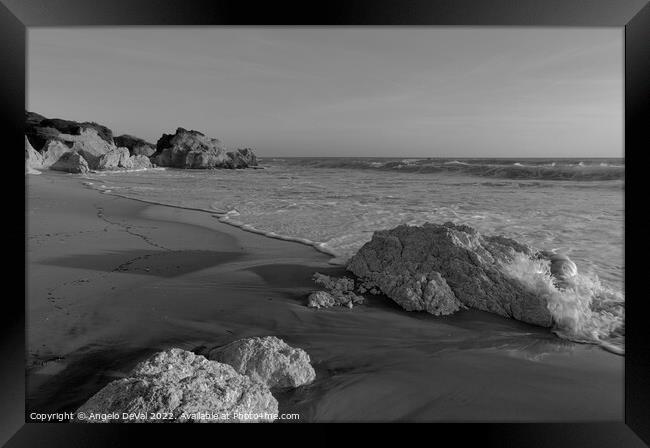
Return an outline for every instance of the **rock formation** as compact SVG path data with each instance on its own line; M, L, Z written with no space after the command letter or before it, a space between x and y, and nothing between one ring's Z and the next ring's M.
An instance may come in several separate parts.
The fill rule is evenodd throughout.
M116 149L115 145L111 142L105 141L98 133L95 129L89 128L83 128L78 135L66 134L59 134L58 139L70 144L73 151L77 152L84 157L91 169L100 169L99 164L100 159L106 154Z
M142 155L132 155L127 162L126 168L136 170L152 168L152 164L148 156Z
M114 138L115 145L119 147L126 147L129 151L131 155L142 155L148 157L152 156L156 151L156 145L134 136L130 135L122 135Z
M26 169L40 169L47 168L72 172L85 172L89 170L138 169L152 168L152 164L148 157L155 151L154 146L136 137L126 135L115 138L117 142L123 143L128 146L116 146L110 129L96 123L88 122L79 123L73 121L57 119L48 119L38 114L27 112L25 125L26 131ZM72 153L77 155L68 155Z
M257 164L255 156L250 149L239 150L235 152L227 152L225 147L219 140L208 137L197 131L178 128L175 134L165 134L158 140L156 153L152 156L152 160L159 166L167 166L179 168L209 169L216 168L246 168L252 163Z
M106 170L113 170L119 168L127 168L128 161L130 156L128 148L120 147L118 148L112 149L100 156L95 169Z
M129 377L113 381L102 389L77 410L77 416L81 411L86 415L84 422L99 422L88 418L91 413L110 415L104 422L117 421L111 415L127 413L135 414L142 413L148 416L159 413L162 417L161 422L178 422L197 421L194 416L200 413L211 416L229 414L230 419L198 420L202 422L273 421L278 411L278 403L266 386L238 373L229 365L209 360L202 356L180 349L170 349L157 354L148 360L141 363L132 371ZM157 418L148 418L145 422L157 421Z
M115 150L114 146L102 140L94 129L83 129L79 135L63 134L57 134L56 138L47 141L43 147L40 153L42 157L42 164L43 168L68 171L68 169L61 169L68 166L70 161L78 161L78 157L73 157L67 154L75 153L82 157L83 163L87 168L94 169L99 168L99 162L105 154ZM78 171L69 171L72 172L80 172ZM60 159L65 156L63 160Z
M113 145L113 139L111 130L106 127L93 122L78 122L54 118L50 119L36 113L25 111L25 132L32 145L37 151L41 151L47 142L53 140L59 140L59 134L72 135L80 135L87 130L93 130L96 135L101 139L107 143Z
M43 158L45 168L57 165L53 169L66 166L68 160L76 160L76 157L66 156L65 160L57 163L64 154L71 152L76 152L83 158L90 169L96 169L101 156L115 148L110 129L95 123L88 122L80 123L68 120L54 119L49 119L34 113L26 112L25 133L28 140L32 146Z
M318 273L315 273L313 277L316 284L327 290L325 291L315 291L308 296L308 302L307 306L319 309L322 308L329 308L335 306L345 306L349 308L363 303L365 299L359 296L354 293L355 287L355 280L345 277L337 278Z
M76 152L65 152L56 160L57 161L48 167L52 170L63 171L71 173L76 173L83 174L89 172L89 167L86 161L83 156Z
M34 150L34 149L25 135L25 164L26 172L29 173L43 168L43 158L41 154Z
M67 169L68 160L77 160L76 156L67 156L60 164L56 162L66 153L78 153L84 160L90 170L137 169L151 168L153 162L160 166L203 169L218 168L239 168L256 167L258 163L255 155L250 148L227 151L225 147L219 140L207 137L200 132L178 128L175 134L164 134L155 145L132 135L123 135L113 138L112 131L106 127L93 122L77 122L59 119L49 119L38 114L26 111L25 120L25 135L33 151L29 152L26 145L26 169L33 169L38 160L37 154L42 157L44 169L57 164L57 167Z
M316 373L310 363L310 357L304 350L291 347L279 338L272 336L242 339L231 343L225 346L213 349L208 352L208 358L214 360L231 365L237 372L250 376L253 380L258 381L271 388L280 387L289 387L293 388L313 382Z
M65 154L72 152L71 148L67 146L62 142L58 140L52 140L47 142L41 154L42 156L42 164L43 168L49 168L54 164Z
M144 155L130 155L129 150L125 147L120 147L111 150L101 156L98 161L96 169L101 170L105 170L128 169L130 170L152 168L152 165L148 157Z
M227 152L228 156L232 159L233 167L237 168L242 167L248 167L257 166L258 164L256 156L253 151L249 148L244 148L242 149L237 149L237 151Z
M441 225L428 223L421 226L410 226L402 225L390 230L375 232L371 241L365 244L349 261L347 269L365 281L367 286L374 285L406 310L423 310L436 315L450 314L465 306L490 312L540 326L548 327L552 326L552 318L545 299L535 294L524 285L505 272L502 266L512 262L517 253L530 257L534 254L532 249L513 240L499 236L483 236L470 226L447 223Z
M182 128L178 128L175 134L165 134L157 141L157 151L152 158L160 166L169 166L179 168L211 168L223 165L227 159L225 148L219 140L210 138L199 132L193 130L189 131Z

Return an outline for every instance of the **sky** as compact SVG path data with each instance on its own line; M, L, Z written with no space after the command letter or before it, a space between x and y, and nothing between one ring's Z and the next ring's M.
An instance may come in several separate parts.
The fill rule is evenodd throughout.
M177 127L197 130L222 141L230 148L252 147L259 156L471 157L623 157L624 93L623 28L420 27L97 27L93 28L32 28L28 30L28 109L48 117L97 122L112 128L114 135L131 134L155 143L163 133L173 133Z

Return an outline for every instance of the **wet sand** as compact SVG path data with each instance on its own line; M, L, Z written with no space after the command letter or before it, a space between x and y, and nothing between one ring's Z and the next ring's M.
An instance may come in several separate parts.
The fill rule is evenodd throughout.
M310 279L314 272L342 274L343 269L328 264L329 257L306 245L267 238L218 222L210 213L150 204L112 196L84 187L82 177L58 173L27 176L27 260L28 409L39 411L72 411L111 380L124 376L138 362L159 350L176 347L193 350L251 336L275 335L309 353L318 375L315 383L289 392L275 392L282 412L299 412L303 421L550 421L623 420L623 358L594 346L577 344L559 339L546 330L478 311L464 311L442 318L416 312L406 312L384 297L371 295L366 306L319 311L305 307L305 295L315 287Z

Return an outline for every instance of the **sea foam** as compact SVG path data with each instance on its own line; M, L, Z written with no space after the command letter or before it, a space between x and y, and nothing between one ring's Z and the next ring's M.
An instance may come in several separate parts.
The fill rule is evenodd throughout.
M603 162L597 159L593 159L585 161L565 160L560 163L546 159L537 160L533 159L520 160L504 159L466 159L461 161L456 159L431 158L395 159L333 158L295 158L291 159L269 159L270 163L279 162L303 167L333 169L331 168L395 171L428 174L458 173L484 177L490 177L506 179L532 179L586 181L609 180L620 180L624 178L624 163Z
M597 275L590 273L579 273L570 279L570 284L564 289L557 288L551 275L549 263L542 260L533 260L520 253L512 262L503 266L504 272L547 301L554 323L553 331L560 337L578 342L598 344L609 350L620 354L624 354L624 340L625 328L624 324L625 312L623 295L602 285Z
M423 160L403 165L403 159L392 159L391 163L402 168L368 168L373 164L389 165L385 159L332 159L272 159L265 170L151 170L140 172L89 173L84 180L96 183L90 187L102 190L113 190L109 194L153 203L209 212L224 223L269 237L306 244L333 257L331 263L342 265L364 244L370 240L374 231L392 228L401 224L420 225L426 222L451 222L471 225L482 233L509 237L531 246L569 251L584 278L575 292L555 290L550 279L542 275L520 274L521 278L548 296L556 317L556 332L566 338L600 341L602 346L615 338L618 329L623 329L622 287L623 283L623 182L619 180L494 180L470 174L474 164L481 170L492 164L506 170L536 170L545 165L557 162L557 169L569 171L611 169L598 166L604 160L588 161L584 167L577 167L578 160L526 160L533 168L512 166L517 160L461 160L446 166L460 166L463 172L447 171L440 175L408 170L419 165L444 162ZM597 271L598 278L586 274Z

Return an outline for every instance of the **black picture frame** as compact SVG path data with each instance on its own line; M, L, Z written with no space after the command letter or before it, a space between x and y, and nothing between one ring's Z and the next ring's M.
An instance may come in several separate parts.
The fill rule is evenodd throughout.
M466 429L454 424L416 425L430 441L439 441L441 436L456 443L471 442L499 446L590 446L643 446L650 443L650 407L648 397L650 382L650 361L647 324L647 295L643 288L646 261L633 262L634 253L644 253L638 242L648 240L646 235L632 231L631 224L643 220L634 218L635 209L644 209L644 198L635 200L633 196L642 195L644 167L641 158L648 145L644 135L649 127L650 87L650 7L647 0L334 0L311 2L260 2L256 4L239 0L92 0L0 0L0 51L3 63L0 72L0 103L5 150L23 145L26 84L26 28L48 26L193 25L359 25L379 26L400 25L432 25L625 27L625 149L626 164L625 193L625 244L632 249L625 253L626 316L627 320L625 367L625 421L604 423L472 424ZM187 425L113 425L25 423L25 304L17 292L5 293L1 325L0 387L2 391L0 402L0 441L12 447L46 445L87 446L128 444L134 434L168 439L172 432L188 431ZM192 436L203 435L216 442L213 425L190 426ZM323 440L338 438L328 427L309 425L310 441L316 430ZM375 425L372 432L386 430L405 437L411 433L386 425ZM258 425L256 431L277 431L287 425ZM228 425L229 436L244 434L239 426ZM24 220L8 218L16 226L25 225ZM20 264L7 254L14 270ZM13 148L12 159L19 156L18 148ZM24 196L15 208L25 207ZM16 177L23 176L18 168L13 166ZM13 181L7 192L12 192L18 181Z

